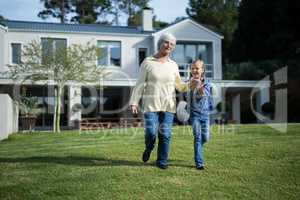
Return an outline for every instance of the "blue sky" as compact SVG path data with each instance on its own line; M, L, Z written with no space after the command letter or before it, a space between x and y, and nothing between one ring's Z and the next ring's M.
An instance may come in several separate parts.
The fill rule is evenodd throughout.
M37 14L43 7L39 0L0 0L0 14L6 18L13 20L36 21L44 21L36 16ZM177 17L186 16L185 9L188 4L188 0L178 0L174 1L170 0L152 0L150 3L150 7L154 8L154 14L157 15L157 19L168 22L173 22ZM51 22L55 22L58 20L50 19L45 20ZM123 25L125 23L123 20Z

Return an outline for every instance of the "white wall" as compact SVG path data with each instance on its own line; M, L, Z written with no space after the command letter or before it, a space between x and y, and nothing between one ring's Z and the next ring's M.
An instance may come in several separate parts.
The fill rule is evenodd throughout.
M203 27L188 19L178 23L178 24L169 27L165 29L154 34L155 35L154 40L154 45L157 49L156 45L159 38L162 34L166 32L171 33L175 36L178 41L204 42L207 42L212 44L213 52L213 63L212 63L214 67L213 72L214 70L214 74L213 78L216 79L222 79L222 48L221 43L222 41L220 36L213 32Z
M0 25L0 70L1 72L3 65L4 67L4 52L5 48L3 48L4 46L4 42L5 32L6 32L4 27Z
M137 79L139 67L138 64L138 48L148 48L149 55L150 54L154 53L155 44L156 44L159 37L163 32L171 32L176 36L178 40L182 40L203 42L209 42L213 44L213 55L214 75L214 79L222 79L221 49L221 37L206 28L202 28L194 22L187 20L167 28L154 34L154 36L139 34L124 34L94 33L67 33L35 32L25 31L21 32L15 31L8 31L5 35L4 44L2 38L2 45L1 42L1 33L0 36L0 47L4 49L2 63L0 62L0 71L7 69L5 65L10 63L12 55L11 54L10 44L14 42L24 45L34 40L40 41L41 37L47 37L66 38L68 45L75 44L83 44L91 41L95 44L97 44L97 40L116 41L121 41L121 68L117 67L111 68L109 69L114 69L114 76L110 79L127 79L125 78Z
M25 45L34 40L40 41L41 37L45 37L66 38L68 45L75 44L84 44L88 42L92 42L93 44L97 44L97 40L116 41L121 41L121 68L117 67L112 68L119 72L118 76L125 76L131 78L137 78L138 72L138 54L137 47L147 47L152 46L151 37L144 35L121 35L113 34L115 35L88 33L60 33L28 32L17 32L9 31L6 35L5 42L0 46L3 47L4 45L4 64L2 64L0 69L4 70L7 69L5 65L11 63L11 57L10 44L13 42L22 43L20 44ZM119 75L123 73L124 71L125 75Z
M18 114L16 111L15 106L12 100L8 94L0 94L0 114L1 112L0 119L0 140L6 139L12 132L14 132L18 131L17 126L18 121L17 118Z

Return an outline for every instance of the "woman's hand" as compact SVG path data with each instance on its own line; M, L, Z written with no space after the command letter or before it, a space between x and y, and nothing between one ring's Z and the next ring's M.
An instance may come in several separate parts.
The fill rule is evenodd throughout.
M130 105L130 109L133 115L134 114L138 114L138 106L134 105Z

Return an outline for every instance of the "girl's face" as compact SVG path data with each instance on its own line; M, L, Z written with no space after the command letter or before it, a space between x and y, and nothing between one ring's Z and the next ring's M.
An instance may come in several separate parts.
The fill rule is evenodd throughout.
M171 53L175 46L174 42L166 40L161 44L160 48L160 52L165 55L169 55Z
M194 79L201 79L204 72L204 65L202 64L198 64L199 63L195 64L192 64L191 69L191 73Z

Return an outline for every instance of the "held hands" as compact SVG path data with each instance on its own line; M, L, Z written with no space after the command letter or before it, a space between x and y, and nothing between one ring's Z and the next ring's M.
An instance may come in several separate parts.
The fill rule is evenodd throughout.
M203 95L204 91L204 84L201 80L197 79L193 79L193 77L190 81L190 89L195 92L198 92L199 95Z
M130 105L130 109L133 115L134 114L138 114L138 106L134 105Z

